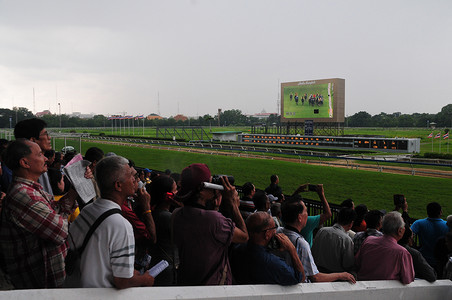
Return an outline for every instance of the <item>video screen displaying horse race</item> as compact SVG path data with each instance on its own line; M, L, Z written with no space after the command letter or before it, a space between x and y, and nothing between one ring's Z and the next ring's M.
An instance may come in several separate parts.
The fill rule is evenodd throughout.
M344 118L344 80L336 78L334 79L310 80L297 82L281 83L281 117L283 121L295 121L312 120L328 122L343 122Z

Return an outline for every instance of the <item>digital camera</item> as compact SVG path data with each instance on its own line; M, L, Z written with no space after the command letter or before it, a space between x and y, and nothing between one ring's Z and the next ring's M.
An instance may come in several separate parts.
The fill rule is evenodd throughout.
M233 176L225 175L213 175L212 178L212 183L215 184L222 185L221 177L225 176L227 177L230 184L233 185L235 181L234 177Z

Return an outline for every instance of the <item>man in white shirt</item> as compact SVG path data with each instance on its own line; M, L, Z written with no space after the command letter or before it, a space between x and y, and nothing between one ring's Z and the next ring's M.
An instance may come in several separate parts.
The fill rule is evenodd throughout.
M132 226L121 214L112 214L104 220L94 232L82 253L80 267L82 287L108 287L125 288L139 286L152 286L155 279L146 272L142 275L134 269L134 259L135 243ZM86 234L93 223L105 212L111 209L119 209L122 203L137 190L136 171L128 165L128 160L119 156L113 156L102 159L96 166L96 180L100 189L101 197L85 207L71 226L69 231L70 235L69 239L71 249L80 248L83 243ZM151 196L143 189L139 190L139 197L149 197Z

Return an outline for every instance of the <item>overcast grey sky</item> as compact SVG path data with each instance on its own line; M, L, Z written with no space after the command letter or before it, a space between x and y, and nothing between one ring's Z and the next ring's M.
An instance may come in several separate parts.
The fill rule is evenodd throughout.
M56 114L60 102L62 113L141 114L158 113L167 117L180 113L190 116L215 115L218 109L240 109L243 113L276 112L280 82L344 77L346 86L346 116L363 110L372 114L397 112L408 113L422 112L437 113L444 106L452 102L452 0L381 0L377 1L355 0L308 1L232 0L182 0L152 1L80 0L74 1L56 0L30 1L16 0L0 1L0 107L9 108L16 106L26 107L34 112L49 109ZM35 92L35 110L33 106L33 87Z

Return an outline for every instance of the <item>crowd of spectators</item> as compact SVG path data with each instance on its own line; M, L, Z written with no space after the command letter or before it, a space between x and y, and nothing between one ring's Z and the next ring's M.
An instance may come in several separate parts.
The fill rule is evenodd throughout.
M77 153L58 153L52 149L45 122L39 119L28 119L18 123L15 128L15 142L1 141L0 248L0 288L115 287L119 289L138 286L263 284L293 285L298 283L344 281L352 284L359 280L398 280L406 285L418 278L432 282L438 279L452 279L452 216L442 219L442 208L437 202L427 204L427 218L415 221L408 216L408 204L404 195L394 195L394 211L368 210L365 204L357 205L350 199L343 201L330 227L324 224L334 218L322 184L302 184L291 194L283 194L277 174L270 175L270 185L264 190L257 189L253 183L247 182L241 188L241 197L229 177L221 176L213 182L210 167L201 163L191 164L178 173L167 170L160 172L136 167L133 161L110 152L105 155L101 149L94 147L87 150L83 159L89 162L82 175L94 187L95 197L84 201L63 169ZM316 192L322 207L322 213L310 216L302 195L306 192ZM413 246L413 234L419 238L420 249ZM163 263L167 263L158 275L152 271Z

